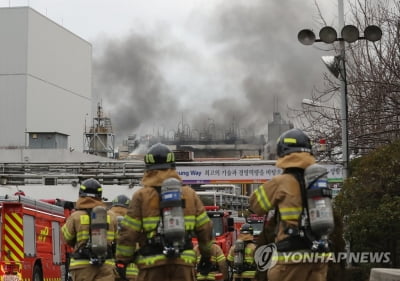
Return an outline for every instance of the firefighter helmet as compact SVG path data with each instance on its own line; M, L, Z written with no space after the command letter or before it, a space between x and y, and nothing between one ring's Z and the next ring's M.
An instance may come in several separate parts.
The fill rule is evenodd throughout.
M128 197L125 195L121 194L119 195L113 199L112 204L112 206L118 206L126 208L128 208L130 201Z
M292 129L285 132L278 138L277 145L277 153L278 157L282 157L291 153L296 152L307 152L312 153L312 149L311 142L309 138L305 133L298 129Z
M102 196L102 189L101 185L98 181L93 178L91 178L82 182L80 186L79 193L79 197L88 197L101 198Z
M252 228L251 224L246 223L242 225L240 229L240 233L245 234L249 234L253 235L253 226Z
M144 159L146 166L146 170L158 170L175 169L175 157L173 152L165 145L161 143L158 143L151 146L148 151L144 158Z

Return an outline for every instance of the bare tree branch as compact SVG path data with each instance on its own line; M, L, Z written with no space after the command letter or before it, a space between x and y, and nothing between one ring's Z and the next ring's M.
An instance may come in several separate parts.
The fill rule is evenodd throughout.
M350 44L346 42L346 71L347 77L349 149L361 155L400 138L400 5L399 1L389 0L349 0L349 11L346 20L350 24L356 25L361 32L369 25L377 25L383 30L382 40L375 42L370 42L366 40L359 40ZM321 103L324 107L303 107L299 109L290 109L293 116L315 140L326 138L332 148L341 146L340 88L340 81L326 72L323 76L324 82L323 89L313 89L312 99Z

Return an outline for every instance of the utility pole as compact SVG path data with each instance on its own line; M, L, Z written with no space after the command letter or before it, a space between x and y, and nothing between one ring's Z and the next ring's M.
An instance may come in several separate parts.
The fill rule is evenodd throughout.
M348 108L347 81L345 61L345 40L339 41L340 63L340 79L341 101L341 110L342 142L343 179L344 182L346 180L349 174L348 166L349 164L349 158L348 125ZM343 0L338 0L338 15L339 25L338 29L341 30L344 26L344 5Z

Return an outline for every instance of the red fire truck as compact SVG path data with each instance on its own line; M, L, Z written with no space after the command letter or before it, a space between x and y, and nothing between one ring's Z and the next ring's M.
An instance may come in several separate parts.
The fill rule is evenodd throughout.
M233 234L234 228L234 219L230 215L230 213L226 211L220 210L219 206L205 206L208 215L213 223L213 234L215 238L216 243L221 247L225 255L227 255L231 246L234 242Z
M225 255L227 255L231 246L234 242L234 238L233 234L234 230L234 221L229 212L220 210L218 206L205 206L208 215L213 223L213 236L216 242L222 249ZM192 241L194 245L197 245L197 238L193 238Z
M255 214L251 214L247 219L247 223L251 224L253 228L253 233L255 240L258 237L264 228L264 225L266 221L266 216L259 216Z
M240 233L240 228L241 230L242 225L246 223L246 221L245 217L234 217L234 225L233 240L235 241L237 240Z
M6 196L0 196L0 214L1 218L0 223L1 230L0 257L0 280L5 281L21 281L68 280L68 255L70 248L62 241L61 228L71 211L73 206L72 202L64 202L60 200L53 200L46 202L19 195L15 196Z

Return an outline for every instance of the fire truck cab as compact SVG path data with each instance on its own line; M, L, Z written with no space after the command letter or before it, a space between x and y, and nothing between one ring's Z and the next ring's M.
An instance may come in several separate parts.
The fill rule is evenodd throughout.
M246 221L245 217L234 217L234 225L233 240L235 241L237 240L240 233L240 228L241 230L242 225L246 223Z
M208 215L213 223L213 236L216 242L222 249L225 255L227 255L231 246L234 242L233 236L234 226L234 219L231 217L229 212L220 210L218 206L205 206Z
M9 281L23 281L68 280L68 257L69 247L62 240L60 230L71 210L71 205L57 206L62 205L62 201L57 201L57 205L23 196L6 196L0 196L0 214L1 218L0 223L1 234L0 247L0 280Z
M263 230L266 218L266 216L260 216L253 214L251 214L247 219L247 223L251 224L251 225L253 228L253 234L255 239L259 236L262 231Z

